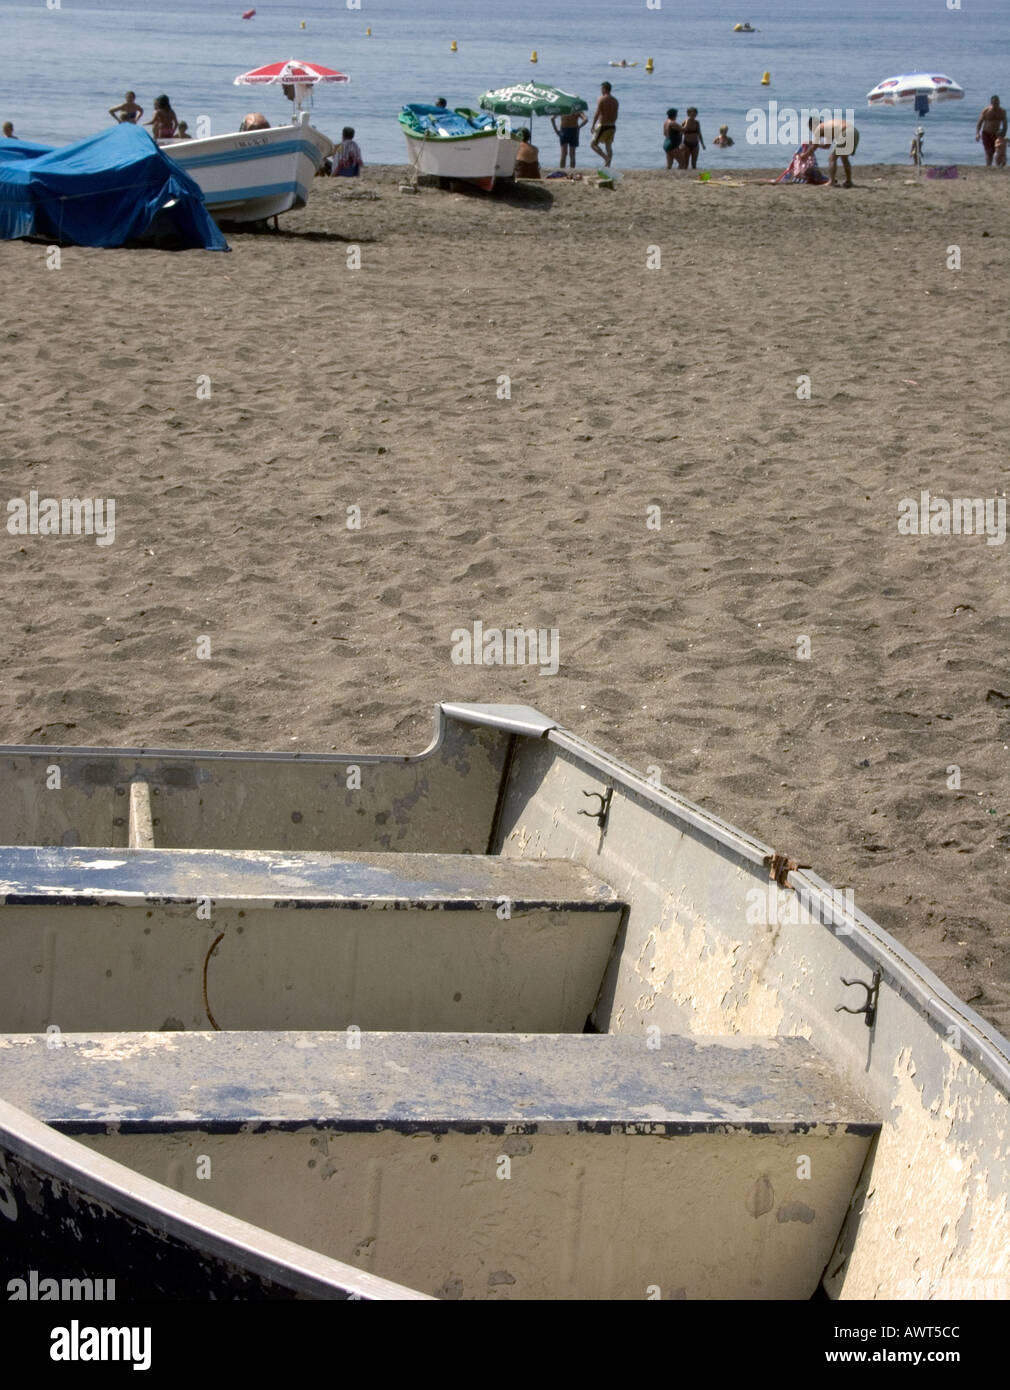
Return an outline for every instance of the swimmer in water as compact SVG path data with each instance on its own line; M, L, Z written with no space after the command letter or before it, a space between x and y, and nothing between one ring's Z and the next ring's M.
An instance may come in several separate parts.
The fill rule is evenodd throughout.
M108 113L119 123L125 123L136 124L143 115L143 108L136 103L134 91L127 91L123 102L117 106L110 108Z

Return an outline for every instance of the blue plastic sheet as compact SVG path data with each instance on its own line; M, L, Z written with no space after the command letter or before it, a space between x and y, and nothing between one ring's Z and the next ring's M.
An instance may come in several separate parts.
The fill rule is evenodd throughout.
M114 247L152 235L183 247L228 250L227 243L207 211L200 186L157 146L148 133L125 122L105 132L58 149L15 140L0 141L0 238L40 237L49 241L95 247Z

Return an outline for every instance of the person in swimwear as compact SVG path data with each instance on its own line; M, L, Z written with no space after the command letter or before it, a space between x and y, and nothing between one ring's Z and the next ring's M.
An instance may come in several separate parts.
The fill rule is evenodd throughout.
M601 95L598 101L591 128L595 133L595 137L591 144L591 149L603 159L605 167L609 167L612 160L612 146L615 134L619 105L618 101L612 94L612 85L605 80L601 85Z
M117 106L110 108L108 113L119 123L125 123L136 124L143 115L143 108L136 103L135 92L127 91L123 102Z
M515 170L515 178L520 179L541 179L541 172L539 162L539 149L529 144L531 132L528 128L524 128L519 133L520 142L516 157Z
M818 148L829 148L828 167L830 187L838 187L837 174L837 164L840 159L845 172L844 188L853 188L851 168L849 157L855 154L859 141L859 133L854 125L849 125L845 120L834 120L822 123L815 129L811 118L810 125L812 143Z
M563 170L569 157L572 170L576 167L576 150L579 144L579 135L581 127L589 122L584 112L572 112L552 117L552 125L560 140L560 166Z
M713 142L716 147L724 148L732 146L736 143L728 134L728 125L724 125L719 128L719 133Z
M996 153L996 139L1007 139L1007 111L1001 106L999 95L993 95L990 99L990 103L981 113L976 126L975 141L981 140L985 154L986 167L991 167ZM1005 161L1005 144L1004 146L1004 163Z
M167 95L159 95L154 102L154 114L150 120L144 123L152 127L151 133L154 141L174 139L177 134L177 119Z
M697 108L692 107L687 110L687 118L683 125L683 140L681 162L681 167L697 168L699 149L705 147L698 116Z
M666 166L668 170L672 169L674 162L679 162L679 152L682 142L682 128L678 118L678 112L676 108L668 108L663 127L663 148L666 154Z

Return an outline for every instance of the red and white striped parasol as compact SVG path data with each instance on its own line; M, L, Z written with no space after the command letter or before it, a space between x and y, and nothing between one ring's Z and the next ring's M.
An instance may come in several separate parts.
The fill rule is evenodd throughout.
M234 85L280 85L292 87L295 92L295 111L296 117L310 87L324 83L347 83L351 79L341 72L313 63L295 59L289 59L264 66L240 75L234 79Z

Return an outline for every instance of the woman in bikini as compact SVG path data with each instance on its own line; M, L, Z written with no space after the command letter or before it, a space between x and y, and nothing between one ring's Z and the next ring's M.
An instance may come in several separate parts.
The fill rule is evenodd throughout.
M136 103L135 94L132 90L125 93L125 100L117 106L109 109L109 113L117 122L135 124L143 115L143 108Z
M177 134L177 119L167 95L159 95L154 102L154 113L151 119L145 123L152 127L151 132L154 141L174 139Z
M705 148L700 125L697 119L697 108L688 108L687 117L683 125L683 153L681 161L681 167L697 168L699 148Z

